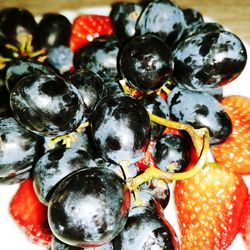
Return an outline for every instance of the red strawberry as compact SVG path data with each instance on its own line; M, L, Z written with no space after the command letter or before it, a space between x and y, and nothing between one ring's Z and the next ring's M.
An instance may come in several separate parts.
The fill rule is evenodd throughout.
M225 110L231 119L233 127L232 133L231 134L224 143L217 145L212 148L213 153L216 161L231 171L240 174L250 174L250 98L241 96L228 96L223 98L221 102Z
M82 46L88 43L98 36L108 34L112 34L113 30L111 25L111 21L109 17L108 16L96 15L92 15L82 14L84 15L80 15L74 19L71 30L70 42L70 46L73 52L75 52Z
M27 179L21 183L19 188L13 198L10 204L10 213L16 222L24 229L26 234L34 243L38 243L46 245L51 241L52 235L48 224L47 217L47 207L40 202L37 197L34 191L32 179Z
M250 250L250 196L249 196L247 201L243 210L242 217L241 233L244 241L245 241L246 245L248 250Z
M240 229L240 225L241 211L248 197L248 190L241 176L236 175L233 173L219 167L211 166L206 166L192 178L190 178L176 182L174 194L181 233L181 249L184 250L207 249L220 250L227 249L231 244Z
M156 166L155 160L154 159L152 153L153 148L156 142L157 141L151 140L149 144L147 150L144 155L136 164L141 171L145 170L146 169L151 165Z
M182 136L182 134L178 129L166 127L163 133L163 136L167 134L174 134Z

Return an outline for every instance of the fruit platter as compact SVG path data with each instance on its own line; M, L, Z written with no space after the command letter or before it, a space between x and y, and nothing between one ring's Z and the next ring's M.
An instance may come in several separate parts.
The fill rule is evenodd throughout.
M118 2L111 5L67 10L35 16L29 10L16 7L0 9L0 221L1 249L16 250L73 250L88 249L105 250L156 249L177 250L250 249L250 90L247 85L250 77L249 45L230 30L193 8L183 8L171 0L152 0L139 2Z

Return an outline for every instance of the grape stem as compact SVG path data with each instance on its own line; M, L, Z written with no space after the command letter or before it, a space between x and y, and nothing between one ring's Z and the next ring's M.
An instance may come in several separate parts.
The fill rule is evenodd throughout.
M209 132L207 128L196 129L189 125L180 123L162 118L150 113L149 114L151 121L167 127L173 128L187 131L191 137L194 146L199 157L198 161L194 167L187 171L179 173L167 172L157 168L153 166L149 166L143 173L133 178L129 178L127 181L127 184L130 190L133 191L137 189L142 184L149 181L154 178L162 180L168 182L174 180L181 180L186 179L192 177L203 168L206 163L207 159L207 155L209 150Z
M161 89L168 95L171 93L171 89L170 91L164 84L164 87L163 85Z
M77 133L82 133L86 128L87 127L91 124L87 121L87 122L80 124L80 125L76 130Z
M32 45L32 40L33 38L31 34L22 33L18 35L17 39L19 43L18 45L14 45L9 43L5 44L5 46L6 48L11 50L16 53L12 56L16 58L20 56L20 57L37 58L37 61L42 62L47 58L47 55L45 55L46 51L47 50L43 48L39 50L34 51L34 49ZM4 68L7 65L5 64L13 60L13 58L9 58L1 57L0 55L0 70Z
M165 84L165 86L164 84L161 88L162 92L163 90L168 96L171 92L171 90L174 85L175 85L173 81L169 79Z
M48 145L50 149L53 149L57 143L62 142L60 143L64 145L68 148L70 148L72 144L76 141L77 137L76 138L76 133L83 133L85 129L85 128L89 126L89 122L87 122L80 124L80 125L76 130L75 132L72 132L68 134L60 136L49 138L49 140Z
M49 149L53 149L57 143L61 142L61 144L65 145L66 148L70 148L73 143L75 142L76 138L76 136L74 132L70 132L72 133L60 136L53 138L49 138L48 145Z
M7 62L9 62L13 59L10 58L7 58L0 56L0 70L4 68Z
M135 96L140 93L140 91L132 88L128 86L127 81L124 79L120 80L119 82L123 90L123 92L132 96Z

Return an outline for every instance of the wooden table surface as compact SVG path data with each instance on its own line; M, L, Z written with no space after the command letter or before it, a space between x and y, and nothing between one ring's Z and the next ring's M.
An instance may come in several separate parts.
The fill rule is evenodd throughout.
M212 17L218 21L221 24L230 29L243 40L250 44L250 0L176 0L176 2L179 6L187 8L188 7L194 8L200 11L204 15ZM46 12L53 12L64 9L76 9L80 7L88 6L107 5L116 1L108 0L48 0L8 0L0 0L0 8L8 7L12 6L16 6L28 9L35 14L42 14ZM132 2L138 0L124 0Z

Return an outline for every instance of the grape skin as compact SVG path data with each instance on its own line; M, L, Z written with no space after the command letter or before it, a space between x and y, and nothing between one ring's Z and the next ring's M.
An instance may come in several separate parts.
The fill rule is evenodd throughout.
M86 169L79 170L66 177L57 187L50 200L48 208L48 217L50 226L52 231L57 238L67 244L80 247L95 247L110 242L123 228L127 220L130 203L130 193L124 181L117 175L113 171L106 168L95 167Z
M10 117L4 117L0 119L0 178L6 178L20 174L27 171L30 171L39 157L40 157L44 154L45 150L44 142L45 142L44 138L24 129L14 118ZM7 181L11 181L9 178Z
M240 39L235 35L227 31L221 31L219 32L199 33L180 42L173 52L175 66L173 76L178 83L189 89L202 91L207 89L216 88L227 84L239 76L246 64L247 58L246 50Z
M96 145L104 159L120 164L124 161L128 163L134 163L142 157L147 147L149 141L150 125L149 115L143 105L137 100L127 94L121 93L123 94L107 95L99 101L92 114L91 121L91 128L93 137Z
M67 134L77 128L84 120L84 109L82 97L77 89L70 83L58 76L54 75L46 75L32 74L20 80L18 84L12 91L10 97L10 105L16 119L27 129L35 133L45 136L58 136Z

